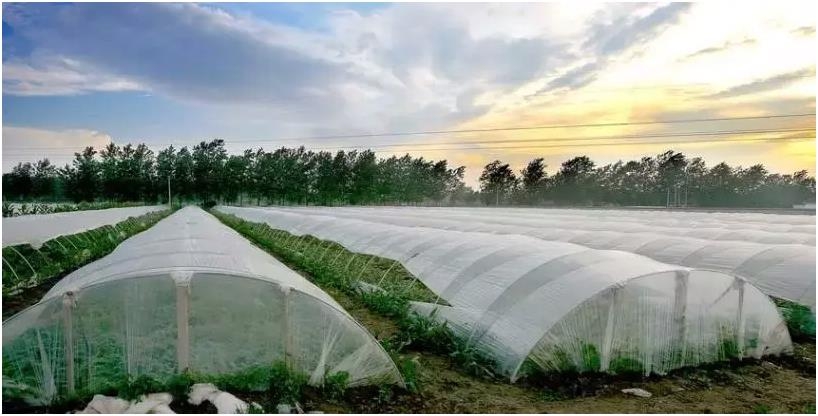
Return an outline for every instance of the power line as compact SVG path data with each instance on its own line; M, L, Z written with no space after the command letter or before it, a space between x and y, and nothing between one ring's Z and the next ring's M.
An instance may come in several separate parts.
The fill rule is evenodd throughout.
M568 141L620 140L627 139L661 138L676 137L713 136L747 134L799 132L814 132L816 128L768 129L731 130L709 131L679 132L681 133L658 133L652 134L616 136L556 137L537 138L527 139L509 139L474 141L444 142L434 143L406 143L384 144L362 145L353 147L367 148L401 147L412 146L468 145L485 144L514 143L539 142ZM347 146L319 147L322 149L344 149L352 147L353 145ZM76 149L76 147L66 147L63 149Z
M417 149L400 150L405 152L416 151L435 151L458 150L500 150L523 149L557 148L566 147L615 146L638 145L671 144L682 145L700 143L744 142L786 141L790 140L809 139L815 139L815 134L802 136L771 137L761 138L744 138L724 139L720 140L716 139L681 141L663 141L641 142L608 143L594 144L560 144L536 146L511 146L489 147L473 147ZM381 153L386 151L377 151Z
M680 141L676 140L654 141L634 141L626 142L586 144L576 143L544 145L502 146L484 147L480 146L472 147L417 148L386 150L378 150L377 153L392 152L413 152L436 151L469 150L498 150L531 149L556 148L569 147L599 147L637 145L671 144L680 145L706 143L745 142L751 143L756 142L787 141L792 140L811 139L815 139L814 131L813 134L797 136L783 136L756 138L736 138L716 139L694 140ZM344 147L337 147L333 149L365 150L371 148L367 146L348 146ZM18 154L13 156L21 157L26 156L41 156L41 154Z
M815 116L817 113L799 113L795 114L784 114L760 116L705 118L647 121L600 123L553 125L504 127L477 129L439 130L361 134L290 137L290 138L242 140L234 140L226 141L227 144L234 143L272 143L286 141L296 141L383 137L411 136L417 135L453 134L510 131L552 129L586 128L605 127L615 127L644 125L673 124L707 122L793 118ZM154 143L153 146L182 144L178 143ZM46 149L56 149L57 147L42 146L37 148ZM17 147L21 149L35 149L35 147ZM77 147L69 147L73 149Z
M423 144L419 143L384 144L367 146L369 148L416 146L449 145L485 144L502 143L546 142L561 141L583 141L637 139L646 138L683 137L747 134L775 133L796 132L814 132L816 128L805 128L801 129L772 129L750 130L730 130L706 132L695 132L651 134L641 135L619 136L564 137L552 138L516 139L450 142L432 143Z
M371 134L313 136L289 138L280 140L308 140L331 139L361 138L398 136L445 134L473 133L501 131L533 130L540 129L578 128L599 127L606 127L640 125L673 124L699 122L729 121L740 120L763 119L790 118L798 117L815 116L817 113L803 113L799 114L790 114L759 116L683 119L672 120L652 121L625 122L580 124L550 125L519 127L506 127L475 129L445 130L418 131L412 132L379 133ZM256 141L247 141L233 140L232 143L252 142Z

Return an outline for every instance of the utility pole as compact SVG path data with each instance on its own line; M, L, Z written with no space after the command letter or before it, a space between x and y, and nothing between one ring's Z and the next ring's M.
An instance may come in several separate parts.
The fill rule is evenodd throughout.
M170 178L170 176L169 175L167 179L168 191L168 202L169 208L173 209L172 208L171 189Z

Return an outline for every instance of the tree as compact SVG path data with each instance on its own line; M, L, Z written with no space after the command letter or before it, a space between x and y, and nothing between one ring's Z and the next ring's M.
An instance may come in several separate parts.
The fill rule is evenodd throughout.
M171 189L179 187L175 173L176 167L176 151L172 145L167 148L160 151L157 155L156 162L157 184L156 192L161 196L167 195L168 186L171 186Z
M98 163L94 158L97 152L91 147L87 147L80 153L75 153L75 158L70 166L66 165L63 172L66 177L67 187L69 195L75 202L86 201L94 201L96 197L100 192L99 167Z
M571 203L587 202L593 198L596 189L595 188L593 179L595 163L586 156L578 156L562 163L560 171L555 176L555 183L556 189L554 193L558 200Z
M227 153L224 147L224 141L220 139L215 139L209 142L202 141L194 147L192 154L193 162L193 188L201 200L206 201L214 198L219 199L223 195L219 186L220 182L220 177L223 173L223 169L224 163L227 157Z
M508 164L503 164L500 160L495 160L485 166L483 171L479 179L481 186L481 192L487 195L492 195L496 205L499 206L501 197L505 199L514 189L517 184L517 179L514 173Z
M19 199L24 200L28 198L32 195L33 187L33 168L30 162L19 163L14 167L9 175L8 186L13 194L17 195Z
M522 188L524 195L524 201L529 204L536 204L542 199L547 180L543 158L536 158L528 163L525 169L520 172L521 176Z
M48 197L57 193L57 170L56 166L52 165L48 158L37 161L34 167L32 181L32 195L36 198Z

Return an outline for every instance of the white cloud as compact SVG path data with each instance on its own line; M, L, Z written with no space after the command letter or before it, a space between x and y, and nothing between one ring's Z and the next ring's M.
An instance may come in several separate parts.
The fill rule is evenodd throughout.
M74 95L97 91L127 91L144 90L144 88L129 80L97 71L87 65L71 59L62 57L37 57L25 60L13 58L3 62L3 87L4 93L13 95L30 96Z
M10 171L13 166L20 162L35 161L40 159L47 158L55 165L62 166L73 161L74 153L89 145L99 150L112 141L111 137L104 133L87 129L53 130L35 128L6 126L2 127L2 144L3 150L2 159L4 172Z

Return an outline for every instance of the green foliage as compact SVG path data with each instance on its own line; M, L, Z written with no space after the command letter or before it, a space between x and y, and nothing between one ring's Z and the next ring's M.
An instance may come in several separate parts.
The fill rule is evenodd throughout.
M361 292L360 299L365 306L374 312L386 317L393 318L399 318L408 314L408 301L402 297L396 296L387 292L373 291L375 292Z
M165 390L165 385L157 380L147 375L141 375L135 378L131 378L129 377L120 384L117 389L118 396L127 400L135 400L144 395Z
M341 371L325 377L322 387L322 392L324 396L331 400L338 400L343 398L348 387L349 375L346 371Z
M120 243L131 236L145 230L168 215L171 211L165 210L130 218L114 225L109 225L72 235L61 236L46 242L38 250L27 244L6 247L2 249L3 269L3 297L8 296L74 270L85 264L108 254Z
M213 200L206 200L208 201L203 201L200 205L203 209L207 210L211 209L217 205L217 202Z
M753 413L758 414L766 414L773 413L772 409L768 406L764 404L757 404L759 405L755 405L753 409Z
M420 366L417 357L412 358L408 358L401 356L393 355L393 359L396 363L405 383L407 391L415 393L419 391L419 370Z
M588 343L583 343L580 349L582 357L583 367L584 371L591 371L593 372L600 371L601 367L601 358L599 353L595 345Z
M196 382L195 376L188 371L173 376L165 385L165 390L173 396L175 400L186 402L192 385L197 383Z
M567 397L561 392L549 389L545 389L540 392L540 397L543 401L550 402L565 400Z
M453 345L454 336L446 325L438 322L426 317L413 313L409 313L397 322L401 331L396 335L399 344L418 350L428 351L440 354L448 354L454 351Z
M644 374L645 369L643 363L636 359L628 357L616 357L611 359L609 366L609 372L616 374Z
M293 404L301 399L303 389L307 384L307 376L293 371L284 363L277 363L271 368L269 382L268 394L272 403L284 403Z
M786 323L791 336L796 339L815 339L815 314L808 307L791 302L780 300L775 300L778 306Z
M155 154L144 144L118 146L112 143L102 149L80 148L71 164L59 170L46 159L33 163L20 163L3 176L3 196L5 200L61 200L66 197L75 201L114 200L164 201L169 181L175 198L262 204L315 204L326 205L404 203L446 203L454 205L494 204L522 204L539 205L545 203L590 205L674 205L734 207L784 207L815 200L815 179L804 170L788 174L772 174L761 164L746 167L732 167L723 162L709 168L700 157L692 158L672 150L650 157L598 166L587 156L579 155L564 161L555 175L547 177L542 159L534 158L517 176L509 164L496 160L486 165L480 175L481 192L475 192L463 182L465 167L449 167L447 160L432 161L406 155L378 159L372 150L330 153L325 151L314 152L303 148L279 148L273 151L246 149L241 154L228 155L223 139L214 139L176 150L172 145Z

